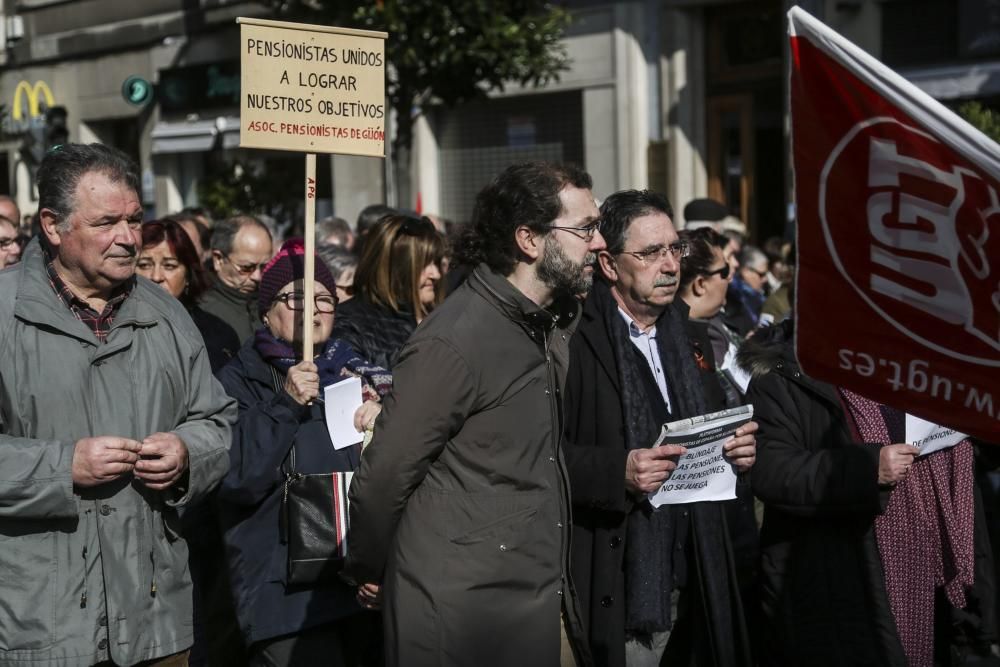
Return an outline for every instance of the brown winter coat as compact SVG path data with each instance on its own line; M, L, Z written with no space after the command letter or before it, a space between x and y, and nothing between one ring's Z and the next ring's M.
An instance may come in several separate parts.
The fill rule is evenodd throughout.
M453 665L547 667L559 664L560 610L566 602L568 627L577 630L579 618L568 580L569 492L560 446L560 399L568 361L568 340L580 308L572 299L542 311L500 275L482 267L417 329L394 368L394 387L376 424L374 441L366 450L351 489L351 529L347 575L360 582L383 581L387 665ZM581 654L580 665L590 664Z

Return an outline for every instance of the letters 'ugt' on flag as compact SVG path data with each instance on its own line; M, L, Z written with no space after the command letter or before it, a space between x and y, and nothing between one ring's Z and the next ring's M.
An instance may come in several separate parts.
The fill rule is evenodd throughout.
M798 7L789 11L792 69L790 86L798 239L796 354L804 371L811 376L848 388L931 421L1000 443L1000 150L997 145L933 99Z

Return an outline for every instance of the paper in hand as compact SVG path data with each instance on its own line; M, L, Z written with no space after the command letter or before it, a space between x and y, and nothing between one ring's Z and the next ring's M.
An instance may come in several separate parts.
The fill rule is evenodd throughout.
M951 447L956 445L968 437L966 434L954 430L922 419L907 413L905 420L906 442L921 449L919 456L924 456L933 452Z
M364 434L359 432L354 427L354 414L363 403L362 386L361 378L351 377L324 388L325 415L328 431L335 449L342 449L361 442Z

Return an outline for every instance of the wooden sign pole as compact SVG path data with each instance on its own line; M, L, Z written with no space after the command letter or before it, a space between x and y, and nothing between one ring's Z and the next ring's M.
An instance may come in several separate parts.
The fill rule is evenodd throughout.
M305 198L305 220L304 235L305 257L304 294L303 335L303 360L310 360L314 358L313 350L314 342L313 322L315 311L315 287L314 283L315 271L315 215L316 193L316 153L306 153Z

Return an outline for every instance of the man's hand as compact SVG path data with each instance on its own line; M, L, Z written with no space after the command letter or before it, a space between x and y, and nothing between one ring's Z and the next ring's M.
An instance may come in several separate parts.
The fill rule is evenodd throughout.
M319 394L319 380L318 367L311 360L303 360L288 370L284 384L284 389L295 402L301 405L309 405Z
M381 608L381 587L377 584L369 583L358 586L357 590L356 599L359 605L368 610L376 610Z
M380 413L382 408L381 404L375 401L368 400L363 403L354 414L353 422L355 428L359 433L373 426L376 418Z
M906 478L913 462L920 452L919 448L908 444L892 444L881 447L879 459L878 482L883 485L894 485Z
M75 444L72 465L72 479L74 484L83 487L91 487L112 481L132 471L140 455L141 444L135 440L113 436L98 436L79 439Z
M752 420L736 429L735 436L723 444L724 455L726 459L735 466L738 472L742 473L748 471L755 462L756 452L756 443L754 434L759 428L757 423Z
M626 462L625 479L626 489L633 494L642 495L655 491L669 478L672 472L676 469L678 457L686 452L686 448L675 445L661 445L663 446L640 449L636 449L629 452Z
M149 488L155 490L164 490L174 485L188 469L188 453L186 445L176 434L159 432L150 435L141 442L140 457L134 467L134 475Z

